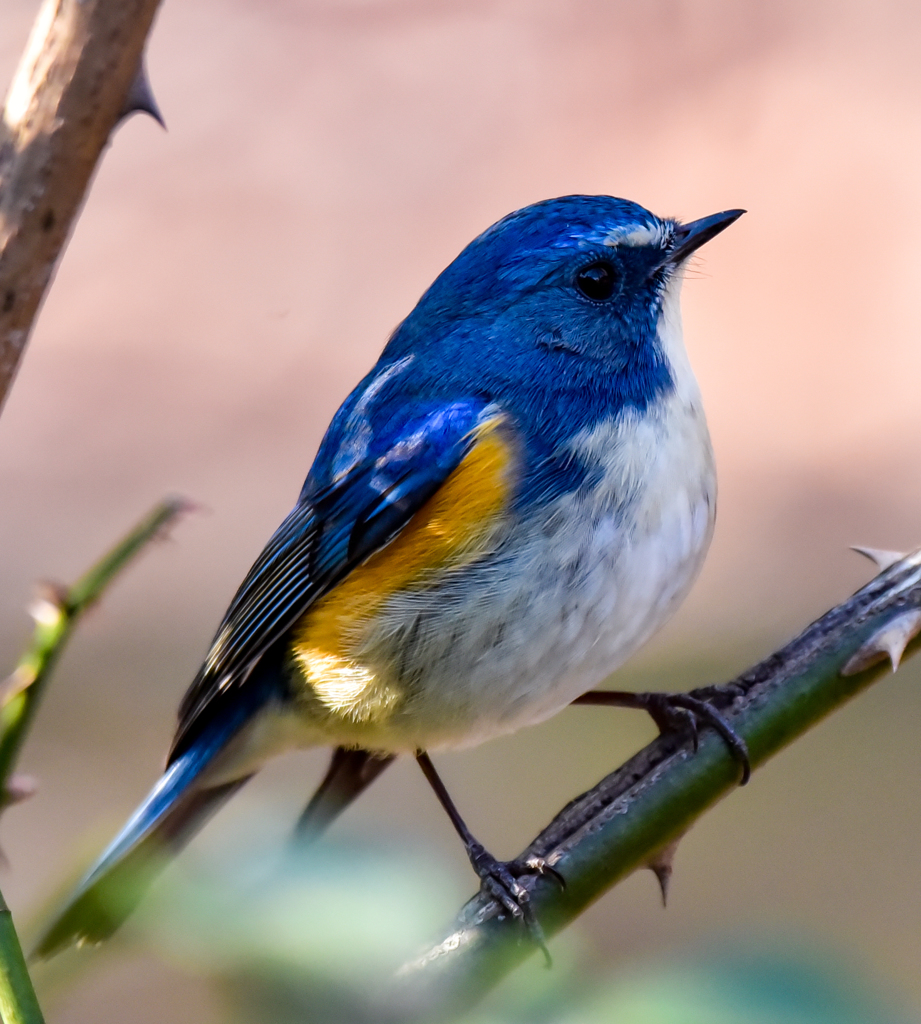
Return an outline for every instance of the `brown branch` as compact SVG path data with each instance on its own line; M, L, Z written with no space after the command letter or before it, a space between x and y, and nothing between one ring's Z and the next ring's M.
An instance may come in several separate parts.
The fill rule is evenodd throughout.
M160 0L44 0L27 47L7 95L0 130L0 409L18 367L38 310L83 201L99 159L113 129L130 105L126 99L141 68L144 45Z

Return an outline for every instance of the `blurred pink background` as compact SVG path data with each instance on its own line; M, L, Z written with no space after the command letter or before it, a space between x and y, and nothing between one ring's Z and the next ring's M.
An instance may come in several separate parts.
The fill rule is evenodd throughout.
M4 895L27 920L76 859L105 840L155 779L173 727L174 710L237 583L295 497L328 418L430 281L472 237L505 212L545 197L577 192L617 194L686 220L741 205L750 213L705 250L684 287L686 340L704 392L720 470L720 513L711 557L686 607L625 674L626 684L680 687L725 677L768 652L872 575L848 544L907 549L921 543L921 248L921 11L902 1L612 0L389 0L166 0L150 41L149 72L170 131L136 116L116 133L53 286L0 425L0 657L11 668L31 628L23 610L38 579L71 580L162 495L179 491L204 506L129 572L83 626L63 662L22 762L42 783L38 797L3 818ZM870 972L921 1006L920 669L911 664L800 741L700 823L679 850L669 911L662 913L651 875L637 875L600 902L581 923L586 957L605 968L745 929L786 929L840 945ZM639 715L575 711L517 737L442 759L444 776L483 842L510 856L566 801L652 734ZM119 958L53 1004L54 1021L162 1021L165 986L171 1022L218 1019L206 988L140 953ZM417 770L398 765L338 825L344 833L428 843L469 888L463 852ZM226 815L262 799L277 809L279 838L316 781L324 756L293 756L269 770ZM6 0L0 12L0 79L9 82L38 6L35 0Z

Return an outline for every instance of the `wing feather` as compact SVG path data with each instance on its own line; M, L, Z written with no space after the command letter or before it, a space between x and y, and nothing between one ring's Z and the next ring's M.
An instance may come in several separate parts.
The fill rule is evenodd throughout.
M312 489L309 476L298 503L280 526L246 576L225 614L203 665L180 705L178 729L168 761L172 764L213 717L218 704L246 684L258 662L287 635L308 608L374 552L389 543L434 494L475 445L483 423L498 423L496 407L473 402L434 409L396 435L381 456L366 459L328 487Z

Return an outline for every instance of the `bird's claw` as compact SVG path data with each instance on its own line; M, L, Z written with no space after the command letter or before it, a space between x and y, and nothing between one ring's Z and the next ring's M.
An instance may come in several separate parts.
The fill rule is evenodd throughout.
M501 862L491 855L481 845L477 844L467 850L474 872L480 878L483 891L512 916L521 922L534 944L542 951L547 967L553 966L543 930L533 910L530 892L517 879L526 874L548 875L562 886L566 885L561 875L541 858L534 857L521 861Z
M566 891L566 882L564 876L542 857L536 856L530 856L525 859L508 862L507 866L514 877L518 878L524 875L531 874L549 878L558 886L561 891Z
M751 764L747 745L721 712L705 698L726 691L717 687L708 687L688 693L645 693L637 695L662 733L690 731L694 752L699 748L699 729L701 724L708 725L718 733L741 768L740 785L745 785L751 777Z
M746 693L746 688L737 682L720 683L697 688L688 692L690 696L709 702L722 701L728 703Z

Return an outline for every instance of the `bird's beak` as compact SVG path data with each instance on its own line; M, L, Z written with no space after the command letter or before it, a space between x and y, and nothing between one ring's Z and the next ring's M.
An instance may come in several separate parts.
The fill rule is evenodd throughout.
M664 262L677 266L701 246L713 238L733 223L747 211L740 209L734 209L715 214L677 227L674 232L673 247L668 253Z

